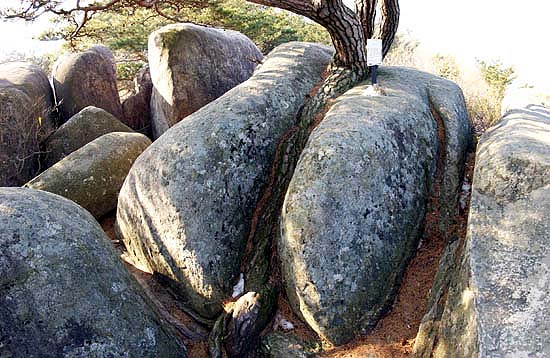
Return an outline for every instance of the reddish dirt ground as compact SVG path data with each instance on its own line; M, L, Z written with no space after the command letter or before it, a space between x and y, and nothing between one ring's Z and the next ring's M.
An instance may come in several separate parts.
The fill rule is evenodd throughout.
M379 322L372 332L343 346L332 348L326 346L320 356L327 358L341 358L362 357L369 358L410 357L416 334L422 318L427 308L429 293L439 260L445 246L444 239L435 228L438 216L435 210L426 216L426 234L416 254L411 260L404 275L401 286L391 309ZM185 313L172 291L158 283L152 274L141 271L126 263L130 271L144 288L148 295L153 295L153 301L157 306L161 306L159 310L177 321L185 327L206 337L207 330ZM307 341L315 340L316 336L291 310L283 295L280 295L278 312L296 327L290 332ZM208 346L206 338L191 340L180 335L180 339L185 343L192 358L208 357ZM115 216L113 212L101 220L101 225L121 254L124 246L116 239L113 227ZM468 210L468 204L465 209L457 212L457 223L452 231L461 238L465 235ZM466 169L466 177L470 184L473 168L473 153L468 158ZM274 321L271 322L263 333L266 334L272 331Z

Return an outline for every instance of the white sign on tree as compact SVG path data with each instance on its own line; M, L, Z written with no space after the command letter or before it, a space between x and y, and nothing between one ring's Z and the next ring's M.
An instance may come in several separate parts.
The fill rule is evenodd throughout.
M367 39L367 66L374 66L381 65L382 63L382 40L380 39Z

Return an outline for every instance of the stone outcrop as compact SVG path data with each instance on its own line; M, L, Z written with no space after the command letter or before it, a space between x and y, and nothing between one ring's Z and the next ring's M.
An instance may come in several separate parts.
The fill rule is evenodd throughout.
M149 38L148 53L151 76L154 85L151 103L151 111L154 137L157 138L169 128L182 119L249 78L262 58L261 53L251 40L241 33L189 24L172 24L164 27L152 33Z
M29 182L25 186L30 188L42 190L63 196L77 203L89 211L94 217L99 218L116 208L118 195L126 176L135 160L152 142L144 135L137 133L114 132L103 135L70 154Z
M48 168L71 153L103 135L112 132L133 132L133 130L124 124L108 112L102 109L90 106L83 109L73 116L46 140L44 144L44 149L45 153L43 159L44 166Z
M417 357L545 357L550 356L550 347L548 343L550 294L548 279L550 275L550 109L532 104L525 108L508 109L507 114L481 137L477 150L466 239L451 242L443 255L430 295L429 309L422 322L413 351Z
M122 104L122 108L124 116L123 120L128 126L137 131L150 137L152 136L150 106L152 90L153 86L148 65L146 65L136 74L135 83L135 89L136 93L127 98Z
M380 83L387 95L371 95L367 85L360 85L337 98L319 126L314 129L299 160L287 192L281 215L281 234L277 245L281 262L282 277L291 306L318 334L334 344L339 345L372 328L391 303L409 259L414 254L424 227L424 219L430 197L434 189L436 168L448 182L439 187L439 196L451 201L441 206L456 208L469 135L469 129L464 100L460 88L451 82L422 72L401 68L382 68L379 72ZM438 145L438 122L443 134Z
M93 106L104 109L119 119L123 118L123 114L117 87L114 57L108 48L101 46L95 46L84 52L65 55L58 59L54 65L52 76L56 100L60 110L61 123L63 123L87 106Z
M186 357L186 349L150 306L135 282L113 250L111 244L99 225L90 214L74 203L54 194L23 188L0 188L0 298L0 357Z
M231 296L233 287L238 279L240 267L250 229L253 212L266 185L279 140L295 123L297 113L307 94L320 77L332 54L327 48L315 44L289 43L279 47L266 57L264 64L249 80L234 88L214 102L204 107L173 127L143 153L133 166L120 193L117 214L117 223L129 254L151 270L167 277L175 283L194 309L205 317L214 317L222 311L222 300Z
M0 65L0 186L19 186L34 176L39 169L39 144L45 137L53 131L55 127L51 112L53 105L53 93L46 75L39 67L28 63L18 62L11 62Z

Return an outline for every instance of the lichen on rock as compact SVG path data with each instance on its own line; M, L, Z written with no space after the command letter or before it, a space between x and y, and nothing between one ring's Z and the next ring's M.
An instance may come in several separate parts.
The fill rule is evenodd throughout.
M422 72L400 68L382 68L379 72L380 83L387 96L373 96L365 92L367 85L359 85L337 98L319 126L314 129L301 156L286 195L281 217L281 232L278 245L284 284L292 307L317 333L333 344L340 345L371 329L390 305L408 261L415 251L424 227L424 217L433 187L438 150L448 152L451 160L441 169L452 171L448 174L454 183L459 183L467 147L469 129L463 96L459 88L450 82ZM435 103L450 138L457 137L456 141L438 148L437 124L431 114ZM459 184L442 188L446 197L451 198L450 207L457 207Z
M547 308L550 304L548 286L548 279L550 272L549 258L550 218L550 109L531 103L523 108L509 108L506 115L483 135L477 149L466 239L450 243L443 256L430 295L429 309L422 321L413 351L416 357L547 357L550 353L548 342L549 320Z
M126 177L132 165L136 159L151 143L149 139L140 133L112 132L101 136L73 152L27 183L26 187L46 191L60 195L73 201L90 211L94 217L99 218L116 208L119 192Z
M213 318L221 312L223 300L231 296L233 287L238 280L253 213L262 192L266 186L279 139L295 122L297 113L311 87L318 81L331 56L331 51L323 46L303 43L289 43L280 46L267 56L261 68L248 80L171 128L139 157L125 182L118 203L117 222L129 254L150 270L168 278L189 301L191 307L204 317Z
M94 357L124 356L157 357L187 357L186 349L173 332L154 311L136 283L115 253L109 240L99 225L87 211L65 198L42 191L23 188L0 188L0 357Z

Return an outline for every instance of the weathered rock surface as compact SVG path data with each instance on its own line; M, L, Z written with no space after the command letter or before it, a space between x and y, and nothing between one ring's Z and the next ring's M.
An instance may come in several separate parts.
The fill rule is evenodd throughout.
M105 110L118 118L123 118L122 109L117 88L114 58L110 50L103 46L95 46L85 52L66 55L57 60L54 66L52 75L56 99L60 109L60 115L63 123L87 106L94 106Z
M107 357L111 356L187 357L185 348L148 305L137 285L113 250L108 238L91 215L73 202L49 193L23 188L0 188L0 298L0 357Z
M41 140L54 130L54 123L50 114L53 104L53 93L46 75L39 67L28 63L18 62L0 64L0 186L18 186L24 183L34 176L38 170L38 155L40 151L39 145Z
M282 275L291 306L318 334L336 345L342 344L373 327L392 301L409 258L413 255L423 230L424 216L433 186L438 154L437 125L432 113L441 119L441 125L447 132L445 137L456 139L447 141L439 151L450 160L440 162L441 168L453 183L440 189L453 191L442 195L453 199L449 206L456 207L460 180L469 134L464 100L460 89L450 82L422 72L401 68L381 68L379 82L388 96L370 96L366 85L358 86L337 99L319 126L313 131L297 165L282 208L281 231L278 246Z
M231 295L233 286L236 283L250 228L253 211L267 183L278 141L295 122L296 115L310 89L320 78L320 74L329 61L331 53L327 48L312 44L290 43L274 49L254 76L173 127L143 153L132 168L119 196L117 223L129 253L144 265L176 282L194 309L203 316L213 317L221 312L223 300Z
M103 135L112 132L133 132L133 130L124 124L108 112L96 107L90 106L83 109L73 116L46 140L44 144L44 149L46 153L43 158L43 162L46 168L50 167L71 153Z
M274 332L263 337L261 348L264 355L269 358L306 358L314 356L313 354L308 354L307 350L303 341L302 341L296 336Z
M151 103L151 111L154 137L157 138L169 128L182 119L220 96L232 88L246 80L251 76L257 64L262 58L261 53L254 43L243 34L233 31L204 27L191 24L176 24L166 26L152 33L149 38L148 53L151 76L154 85Z
M153 87L148 64L137 73L135 80L135 94L127 98L122 104L122 108L124 116L123 120L128 126L137 131L148 136L152 136L150 107L152 90Z
M63 159L26 184L25 187L51 192L65 197L77 203L89 211L94 217L99 218L115 208L117 204L118 193L134 161L152 142L142 134L136 133L113 132L104 135L96 139L79 149L73 152Z
M509 110L504 118L482 136L477 150L466 240L457 240L447 247L431 290L429 310L423 319L416 341L414 352L417 357L550 357L550 317L547 309L550 305L549 277L550 271L550 109L530 104L529 108Z

